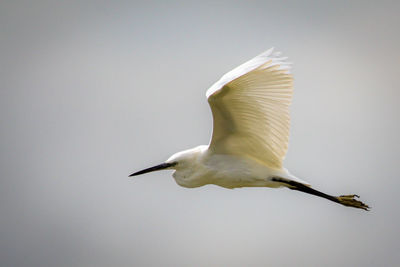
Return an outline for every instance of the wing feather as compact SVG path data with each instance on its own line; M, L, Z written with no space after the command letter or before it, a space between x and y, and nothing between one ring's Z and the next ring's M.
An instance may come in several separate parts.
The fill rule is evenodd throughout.
M246 155L267 165L272 168L280 169L287 150L288 144L290 119L289 112L293 89L293 78L289 72L290 64L286 62L286 58L280 57L278 53L274 53L272 48L227 73L208 90L206 94L213 114L213 132L209 147L215 152L223 154Z

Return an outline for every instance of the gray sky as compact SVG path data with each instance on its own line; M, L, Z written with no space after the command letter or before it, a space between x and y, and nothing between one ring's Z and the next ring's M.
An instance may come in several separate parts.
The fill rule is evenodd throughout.
M399 262L400 215L399 178L399 91L400 64L399 1L367 3L363 1L232 2L164 1L159 2L105 1L2 1L0 7L0 266L397 266ZM294 63L295 93L291 109L292 121L290 144L285 165L293 174L309 182L316 188L331 194L358 193L373 209L369 212L344 207L322 199L285 189L253 188L229 190L210 185L194 189L178 187L168 171L128 179L131 172L160 163L177 151L208 143L211 132L211 114L205 98L205 90L223 74L272 46L285 54Z

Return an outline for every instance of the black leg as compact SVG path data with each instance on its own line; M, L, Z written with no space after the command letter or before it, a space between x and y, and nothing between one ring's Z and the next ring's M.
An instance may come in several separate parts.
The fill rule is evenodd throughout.
M295 190L310 194L324 198L343 205L362 209L367 210L369 210L369 206L360 201L356 200L355 197L360 197L357 195L345 195L337 196L339 197L329 195L319 191L300 183L294 181L288 180L278 177L274 177L273 176L272 181L278 182L283 184L292 190Z

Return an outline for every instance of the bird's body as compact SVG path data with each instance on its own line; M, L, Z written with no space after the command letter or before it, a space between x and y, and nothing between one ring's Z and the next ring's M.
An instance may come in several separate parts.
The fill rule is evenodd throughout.
M272 180L273 177L280 177L306 184L307 183L293 176L285 169L272 169L260 162L248 157L239 156L235 155L219 154L214 153L208 146L204 145L177 153L170 157L166 162L169 163L178 162L181 164L176 165L173 176L178 184L184 187L190 188L202 186L208 184L213 184L230 189L244 187L280 187L281 183Z
M280 53L275 53L270 49L224 75L220 80L210 87L206 94L213 114L213 134L209 145L200 146L174 154L168 160L161 164L132 174L132 176L163 169L174 169L173 177L179 185L189 188L212 184L227 188L252 187L286 187L322 197L341 204L368 210L368 206L355 199L356 195L348 195L336 197L325 194L311 188L310 184L290 174L282 165L288 146L290 116L289 111L293 91L292 76L289 72L290 64L286 62L286 58L280 57Z

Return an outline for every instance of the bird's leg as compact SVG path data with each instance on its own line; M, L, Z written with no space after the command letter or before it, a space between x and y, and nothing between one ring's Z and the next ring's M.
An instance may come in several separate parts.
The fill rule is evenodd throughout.
M273 177L272 180L273 181L281 183L287 187L292 190L295 190L314 195L325 198L332 201L343 205L346 206L368 210L370 209L370 207L362 202L355 199L360 197L357 195L350 195L332 196L316 190L301 183L289 180L284 179L279 177Z

